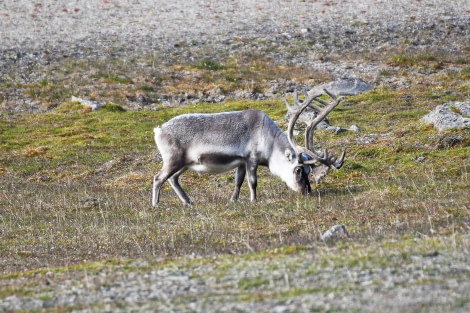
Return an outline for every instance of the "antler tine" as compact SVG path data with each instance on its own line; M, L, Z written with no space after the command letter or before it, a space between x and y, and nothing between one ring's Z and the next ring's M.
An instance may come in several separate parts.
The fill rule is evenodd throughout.
M295 109L298 103L298 94L297 90L294 90L294 103L295 104L291 105L286 98L284 100L286 107L288 110L292 110Z
M291 114L296 112L298 108L298 106L294 103L295 104L290 104L288 100L286 99L284 99L284 100L288 114Z
M316 95L311 97L307 97L299 107L299 100L297 90L295 90L294 99L294 106L297 106L298 108L290 120L288 125L288 129L287 134L288 140L297 155L297 159L298 158L300 162L302 159L301 154L304 153L317 160L321 161L322 157L315 154L315 152L301 146L297 143L294 137L293 133L295 124L301 114L311 103L315 99L321 95Z
M284 100L286 107L288 110L288 112L291 107L292 109L292 107L287 100L288 99L284 99Z
M333 94L329 92L326 88L323 88L323 90L328 96L334 100L337 100L337 97Z
M337 97L329 92L328 90L324 89L325 93L331 97L334 101L329 103L319 98L321 94L318 95L308 96L308 94L304 89L304 93L306 98L300 105L300 102L297 90L295 90L294 97L294 105L290 107L298 107L288 124L288 140L296 153L299 161L307 165L311 165L318 161L329 166L333 166L338 169L343 165L346 150L344 150L339 160L334 156L330 156L327 149L322 153L314 149L313 139L315 127L345 98L343 97ZM310 105L318 114L309 124L306 129L305 136L305 147L300 146L296 141L293 134L295 124L301 114ZM303 153L309 156L312 160L303 160L301 154ZM312 104L313 100L325 106L322 108ZM285 104L288 104L287 99Z
M336 100L332 103L338 103L338 104L345 98L343 97L337 98L334 94L330 93L327 89L323 89L323 90L328 96L334 100ZM331 104L329 102L322 100L319 96L314 99L314 100L319 103L325 106L325 107ZM321 109L318 109L318 111L321 111ZM314 107L314 105L311 106Z
M299 101L298 92L296 88L294 91L294 106L298 106Z
M336 169L340 169L342 166L343 165L346 152L346 149L343 149L342 152L342 154L339 160L336 160L332 162L332 164Z
M322 104L325 106L323 109L317 108L318 115L310 123L307 127L305 135L305 140L306 148L314 152L313 139L313 135L315 127L345 98L343 97L338 98L333 95L325 89L324 90L327 94L336 101L329 103L319 98L321 95L313 97L313 100Z
M321 111L321 108L316 105L312 103L315 99L316 98L320 97L323 94L319 94L311 96L308 93L307 89L303 89L303 91L305 98L304 102L305 101L309 103L308 107L312 108L314 111L319 112Z
M304 161L304 164L312 164L318 161L331 166L332 165L337 168L340 168L344 161L345 151L344 149L340 160L333 156L330 157L327 148L322 155L314 149L314 144L313 140L315 127L345 98L341 97L338 98L327 90L323 89L327 95L331 97L335 101L329 103L319 98L319 96L314 97L314 101L324 105L324 108L317 110L318 114L310 123L306 128L305 139L305 144L307 149L313 153L315 157L307 153L314 160Z
M338 98L333 95L330 93L325 89L323 90L331 97L336 101L329 103L321 99L317 95L314 99L314 100L324 105L326 105L325 106L317 116L317 117L310 123L315 125L317 124L321 121L339 104L344 98L345 97L340 97Z
M300 106L291 118L288 125L287 136L288 134L288 140L291 145L298 156L300 155L300 151L302 147L298 145L294 137L293 133L295 124L297 121L300 115L307 106L305 102L302 106ZM293 98L296 99L297 97Z
M308 92L306 88L305 89L304 87L303 92L306 100L307 98L308 100L309 96Z

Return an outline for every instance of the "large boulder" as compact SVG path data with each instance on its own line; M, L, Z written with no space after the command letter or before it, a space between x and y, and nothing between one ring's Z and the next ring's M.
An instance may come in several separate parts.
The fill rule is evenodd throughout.
M340 78L336 80L322 85L316 86L309 91L309 94L317 94L324 93L324 89L336 96L347 96L356 95L360 93L368 91L372 89L371 85L360 79L353 78L349 78L345 77L346 78Z
M422 120L427 124L433 124L439 131L443 131L448 129L470 127L470 101L465 102L449 102L438 106L432 111L423 117Z

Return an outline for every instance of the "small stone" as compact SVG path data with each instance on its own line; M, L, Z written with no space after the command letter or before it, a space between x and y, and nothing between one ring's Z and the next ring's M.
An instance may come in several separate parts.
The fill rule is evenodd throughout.
M88 209L96 207L99 205L99 199L97 198L91 197L87 197L81 201L84 208L88 208Z
M420 163L424 163L426 160L427 159L423 156L417 156L419 157L414 157L410 160Z
M361 130L360 127L354 124L350 126L348 130L350 131L359 132Z
M334 241L348 238L350 236L349 235L346 228L344 224L339 224L333 226L320 237L320 241L324 241L325 242L330 241Z

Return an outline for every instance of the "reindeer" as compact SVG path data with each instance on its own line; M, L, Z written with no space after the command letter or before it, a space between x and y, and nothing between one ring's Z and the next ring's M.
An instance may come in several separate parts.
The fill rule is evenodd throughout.
M257 173L258 166L267 166L274 175L279 177L294 191L307 195L311 193L311 187L307 176L312 175L317 183L330 171L331 167L338 169L344 164L345 149L339 159L329 154L327 148L322 152L314 149L313 140L315 126L321 121L342 101L343 97L338 98L324 90L334 100L330 103L319 98L322 94L310 96L305 92L305 100L301 102L296 91L293 104L299 108L289 121L287 135L263 112L256 110L249 110L209 114L186 114L178 116L154 129L155 141L163 161L163 167L154 177L152 203L154 207L158 205L162 185L167 179L176 193L185 205L191 205L190 199L179 184L178 177L188 169L201 173L222 173L236 168L235 181L235 188L231 196L231 201L238 200L240 188L247 174L251 201L256 201ZM298 145L293 134L294 126L300 115L309 106L319 114L307 126L305 134L305 147ZM313 104L313 101L322 104L323 108Z

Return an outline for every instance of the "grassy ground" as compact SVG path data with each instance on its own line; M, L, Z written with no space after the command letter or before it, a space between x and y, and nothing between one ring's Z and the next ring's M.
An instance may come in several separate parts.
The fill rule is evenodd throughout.
M469 93L465 69L452 77L447 76L436 82L418 82L412 89L394 90L383 87L355 97L350 97L330 115L333 124L347 127L353 123L362 127L360 133L347 132L336 135L318 131L317 142L320 147L329 147L337 152L345 145L349 150L344 168L331 174L322 184L316 187L312 197L304 198L290 192L283 183L273 177L264 169L260 170L260 201L255 204L248 203L248 189L243 190L240 203L230 204L228 198L232 188L233 173L216 176L185 174L181 180L196 205L192 208L183 208L167 184L163 190L161 207L152 210L149 200L152 177L159 169L159 159L152 138L153 127L182 112L215 112L256 107L266 112L275 120L281 119L286 111L282 101L239 102L234 101L219 105L202 104L177 108L159 108L155 111L123 111L119 105L109 104L99 112L88 112L75 103L66 102L47 114L4 114L0 122L1 136L0 149L2 243L0 249L6 260L2 265L5 273L30 268L59 265L119 256L144 257L193 253L202 254L237 252L289 244L302 244L310 242L333 224L344 223L355 240L413 236L417 233L444 234L469 231L469 154L470 136L467 129L438 133L430 126L423 125L418 119L437 104L451 100L463 100ZM408 67L415 59L394 57L393 61Z
M334 224L345 224L355 244L346 252L353 256L370 246L386 246L389 242L404 241L403 246L394 247L395 251L406 251L413 238L421 236L457 240L470 231L470 134L468 129L438 133L433 127L422 124L419 119L436 105L447 101L468 100L470 93L468 61L458 59L446 64L434 56L390 56L391 71L383 71L382 76L396 76L411 81L411 86L395 89L383 86L364 94L349 98L329 116L332 124L346 127L357 123L362 131L336 134L317 131L316 143L337 153L346 145L348 152L344 168L330 174L314 191L312 197L302 197L288 190L283 182L273 177L267 169L259 169L259 202L250 204L248 187L244 185L239 202L230 204L229 199L233 186L233 173L215 176L186 173L180 180L195 204L192 208L183 207L167 183L163 188L160 207L152 209L150 203L152 177L161 166L153 140L152 128L179 114L187 112L216 112L256 107L264 111L275 120L283 119L285 108L282 100L252 101L228 101L223 104L203 104L174 108L159 107L155 110L125 111L118 105L109 103L100 111L91 112L72 102L64 102L48 113L34 114L2 113L0 123L0 266L4 280L32 270L72 266L95 261L129 259L147 259L193 255L203 256L250 253L262 258L271 249L314 245L319 236ZM230 68L205 62L194 69L214 75ZM41 90L51 87L47 82L37 88ZM461 245L456 244L445 249L462 249ZM432 71L432 78L427 74L417 74L421 71ZM113 83L126 84L131 81L117 81ZM225 78L229 85L235 82ZM328 255L334 258L337 252Z

